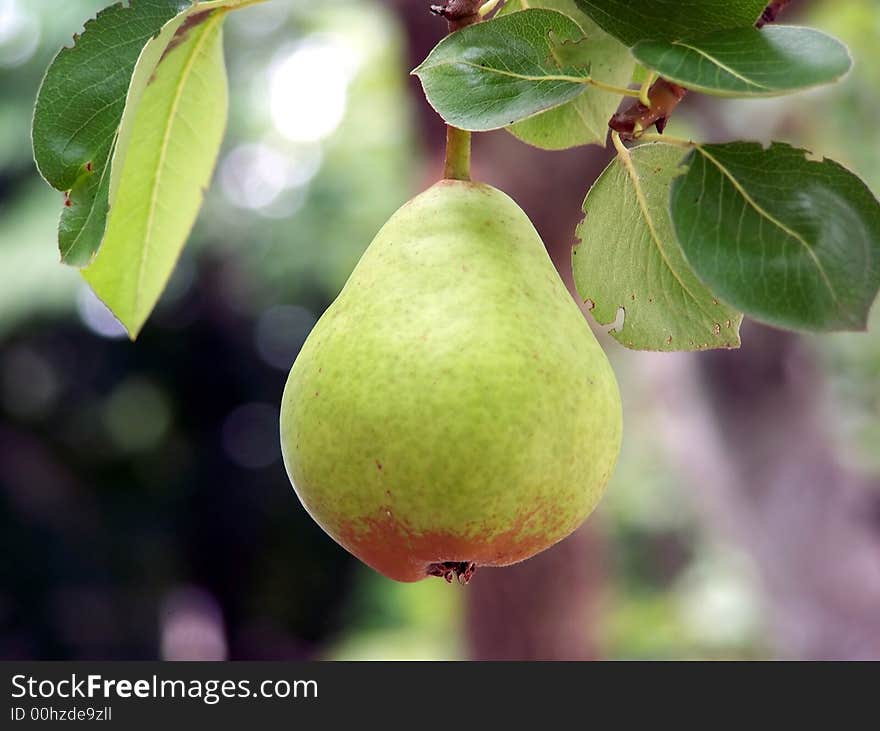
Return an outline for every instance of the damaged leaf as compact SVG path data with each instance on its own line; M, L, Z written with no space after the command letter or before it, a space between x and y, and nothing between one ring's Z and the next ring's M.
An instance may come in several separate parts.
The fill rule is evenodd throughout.
M738 347L742 315L720 301L699 279L686 260L671 223L668 206L671 182L680 172L680 163L685 153L678 147L658 143L639 146L612 161L593 186L584 203L585 218L576 231L581 243L573 251L573 268L576 286L583 300L593 303L592 314L601 325L615 322L620 307L625 311L623 326L611 331L612 336L627 347L640 350L681 351Z

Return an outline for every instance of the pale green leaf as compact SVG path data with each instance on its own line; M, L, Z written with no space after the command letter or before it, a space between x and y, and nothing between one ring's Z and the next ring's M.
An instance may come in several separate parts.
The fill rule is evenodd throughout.
M700 281L686 260L671 224L668 208L671 181L681 172L680 165L684 153L680 148L660 143L639 146L613 161L594 184L584 203L585 218L578 228L580 243L573 251L573 270L578 291L584 300L592 303L592 314L602 325L616 321L619 307L624 309L623 328L610 334L627 347L641 350L676 351L739 347L741 314L720 302Z
M132 75L126 98L125 109L122 117L116 144L113 151L109 193L109 200L112 205L117 189L141 97L157 68L171 44L178 42L177 35L190 25L199 23L208 18L211 12L219 10L235 10L246 5L252 4L251 0L197 0L194 4L181 12L164 25L158 35L150 40L143 48Z
M113 311L133 337L140 331L166 284L199 211L214 167L225 128L228 102L227 81L223 56L222 29L225 12L220 10L189 26L178 36L142 94L132 126L130 139L102 247L93 264L82 273L102 301Z

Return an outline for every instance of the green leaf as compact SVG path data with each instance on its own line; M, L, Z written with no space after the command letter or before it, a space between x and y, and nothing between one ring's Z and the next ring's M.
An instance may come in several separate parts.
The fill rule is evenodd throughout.
M104 162L92 163L95 172L89 172L80 177L71 190L67 193L65 205L59 221L58 232L58 239L62 262L74 266L84 266L90 261L104 234L109 195L110 165L105 157Z
M620 104L620 95L596 88L589 88L579 96L567 103L509 127L508 131L524 142L545 149L565 149L588 144L604 144L608 133L608 120ZM585 65L589 67L594 78L614 86L626 87L630 82L635 64L628 49L603 31L570 0L509 0L499 15L537 7L560 11L578 23L588 42L577 45L584 50Z
M578 6L606 31L630 47L643 40L650 39L670 41L687 37L694 37L725 29L753 26L767 5L767 0L701 0L697 2L683 2L676 0L576 0Z
M766 149L756 143L739 142L697 146L686 159L686 173L672 183L671 209L674 226L688 260L702 280L724 300L759 321L789 329L815 331L865 329L869 310L880 286L880 204L860 179L832 160L813 160L808 152L778 142Z
M34 157L41 174L57 190L70 192L70 205L64 209L59 234L59 243L63 262L78 265L87 263L98 246L105 227L109 182L108 164L116 133L124 110L126 95L135 65L145 44L172 18L189 4L188 0L132 0L130 8L118 3L102 11L86 25L73 47L62 49L51 64L42 83L36 103L33 127Z
M220 9L182 27L143 93L129 132L129 142L103 244L95 260L82 274L96 293L125 326L133 338L137 335L164 289L198 213L215 164L224 133L228 103L227 81L223 55L222 26L226 13Z
M589 82L589 69L572 64L587 42L580 27L569 17L551 10L532 9L511 14L467 27L447 37L436 46L422 64L412 72L420 78L429 102L447 123L464 130L483 131L502 128L572 100L584 92Z
M614 323L619 307L625 310L623 329L610 331L613 336L626 347L640 350L675 351L738 347L742 314L721 303L698 278L686 260L674 232L668 210L669 191L672 180L681 173L682 149L666 144L648 144L631 149L628 154L615 159L595 182L584 203L585 218L578 227L577 234L581 242L573 251L573 268L576 287L585 302L592 302L592 315L602 324Z
M688 88L719 96L774 96L790 93L835 81L848 72L852 64L847 48L834 38L813 29L781 26L769 26L762 30L749 27L722 31L693 39L670 41L642 41L633 47L633 54L640 62L670 80Z

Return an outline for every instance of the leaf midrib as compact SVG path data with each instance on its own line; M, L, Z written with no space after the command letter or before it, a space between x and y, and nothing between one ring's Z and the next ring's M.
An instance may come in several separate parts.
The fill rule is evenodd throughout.
M699 297L694 294L675 269L670 262L649 209L648 202L640 183L640 177L630 155L618 155L626 170L635 191L641 214L647 225L653 241L664 264L684 291L710 319L714 321L714 317Z
M144 239L138 270L137 285L135 291L134 314L138 315L143 289L143 282L155 218L158 199L158 191L160 187L171 137L171 131L175 124L178 109L183 96L183 91L191 74L196 60L201 53L215 26L225 15L226 10L217 10L215 17L207 21L202 31L202 35L194 46L186 63L182 70L175 90L175 94L164 130L157 169L150 196L150 203Z
M422 67L425 69L438 68L444 66L448 66L463 65L483 71L499 75L526 81L558 81L587 86L591 84L591 76L580 77L565 75L543 75L539 76L523 74L500 69L460 59L452 61L444 61L430 66Z
M710 61L718 67L749 86L769 91L773 91L770 87L751 80L733 69L708 53L700 49L680 41L673 41L671 45L676 45L694 52Z

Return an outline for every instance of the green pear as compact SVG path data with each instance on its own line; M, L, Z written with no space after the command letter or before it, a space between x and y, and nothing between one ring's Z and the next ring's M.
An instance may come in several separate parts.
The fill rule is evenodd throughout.
M385 576L410 583L432 574L467 581L476 566L504 566L524 560L560 541L580 525L598 502L618 456L622 427L620 396L613 370L580 311L560 279L538 235L525 213L505 194L485 184L443 180L402 207L378 233L338 297L312 331L290 373L283 397L280 428L285 464L297 494L310 514L338 543Z

